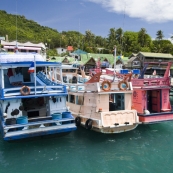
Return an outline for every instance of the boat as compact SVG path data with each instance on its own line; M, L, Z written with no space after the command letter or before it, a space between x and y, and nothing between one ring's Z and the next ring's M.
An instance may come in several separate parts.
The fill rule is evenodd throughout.
M130 79L131 79L131 74L125 75L121 73L121 79L112 81L106 80L100 83L100 77L102 74L101 72L96 74L90 79L87 82L79 84L68 84L69 86L67 104L75 119L76 126L82 126L87 129L102 133L110 134L115 133L120 133L128 131L135 129L138 125L139 120L137 114L137 110L131 109L132 105L132 96L133 90Z
M54 69L54 71L62 69L62 64L58 62L49 62L45 61L43 57L39 54L35 53L23 53L17 52L12 54L6 53L0 53L0 73L1 77L0 82L0 105L1 109L0 116L0 127L3 139L6 141L15 140L39 136L56 135L60 135L67 134L77 129L75 124L75 120L68 108L66 104L67 90L65 85L59 82L55 79L49 79L47 75L49 69Z
M171 62L147 62L144 67L141 73L137 79L132 79L133 93L132 106L138 113L139 121L143 124L150 124L163 122L167 121L171 121L173 120L173 116L172 105L171 107L169 92L170 94L171 84L169 74L170 69L172 64ZM164 76L158 76L156 70L154 70L152 75L145 75L146 70L148 66L152 66L154 65L160 65L165 66L166 70L165 71Z

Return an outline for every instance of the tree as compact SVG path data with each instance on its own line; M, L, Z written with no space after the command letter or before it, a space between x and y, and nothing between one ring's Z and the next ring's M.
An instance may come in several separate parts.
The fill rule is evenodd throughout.
M116 32L115 28L110 28L107 40L108 49L112 50L114 46L114 45L118 45L118 42L116 40Z
M120 45L122 45L123 35L123 30L124 29L120 28L116 30L116 39Z
M163 31L159 30L158 29L156 36L157 36L156 39L158 40L162 40L164 36L163 33Z
M90 30L86 30L88 31L85 31L85 41L87 41L89 46L92 46L94 38L95 38L95 36Z
M142 46L140 47L144 47L146 44L147 32L145 28L141 28L141 29L138 33L138 43Z

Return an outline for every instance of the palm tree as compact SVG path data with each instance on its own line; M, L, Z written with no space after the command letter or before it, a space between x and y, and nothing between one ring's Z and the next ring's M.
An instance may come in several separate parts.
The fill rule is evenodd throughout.
M113 49L114 45L117 45L118 44L116 40L116 32L115 28L110 28L110 29L107 40L108 44L108 47L111 51Z
M92 39L96 36L89 30L85 31L85 39L89 44L90 46L90 43L94 40Z
M159 30L158 29L156 36L157 36L156 39L161 40L163 39L164 35L163 36L163 31Z
M141 29L138 33L138 43L142 46L140 47L144 47L146 44L147 32L145 28L141 28Z
M123 36L123 30L124 29L120 28L116 30L116 38L119 44L122 44Z
M173 40L173 34L171 37L171 40Z
M116 32L115 28L110 28L110 31L108 32L110 32L108 36L108 40L111 41L116 39Z

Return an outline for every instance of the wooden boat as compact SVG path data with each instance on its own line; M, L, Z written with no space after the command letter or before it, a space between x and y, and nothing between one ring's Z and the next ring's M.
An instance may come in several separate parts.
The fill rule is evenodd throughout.
M97 73L97 74L93 76L90 80L83 84L69 84L69 89L68 93L67 104L70 110L75 118L75 122L77 126L83 126L87 129L90 129L98 132L105 133L119 133L129 131L135 129L137 126L139 121L138 120L137 111L131 109L132 105L132 95L133 89L130 80L131 74L124 76L123 74L123 79L116 81L110 82L107 80L103 81L100 85L100 79L101 73ZM125 82L125 86L121 85Z
M48 79L43 71L44 69L47 75L47 68L53 68L55 72L57 70L61 70L61 63L55 62L45 62L41 55L37 54L29 53L16 53L12 54L2 53L0 56L0 76L1 74L0 85L0 126L2 134L4 140L12 140L33 137L38 136L42 136L54 134L64 134L76 130L76 126L72 115L69 111L66 105L66 99L67 93L66 86L62 84L58 84L56 80L55 81Z
M148 64L149 65L160 64L158 63L154 62L152 63L146 63L145 66L138 79L132 79L133 93L133 97L132 101L133 103L132 107L136 110L137 110L139 118L139 121L144 124L156 123L161 122L173 120L173 113L172 108L170 102L169 94L171 86L170 82L169 73L172 62L164 63L159 63L166 66L166 70L165 73L163 77L159 76L156 75L156 74L145 76L145 72L147 68Z

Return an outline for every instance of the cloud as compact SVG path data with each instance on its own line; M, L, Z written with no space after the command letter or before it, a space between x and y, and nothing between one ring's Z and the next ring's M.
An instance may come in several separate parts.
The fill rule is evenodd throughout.
M109 11L112 12L129 15L127 16L134 18L139 18L148 22L153 23L161 23L169 21L173 21L173 11L172 13L173 1L171 0L86 0L88 1L100 4Z

